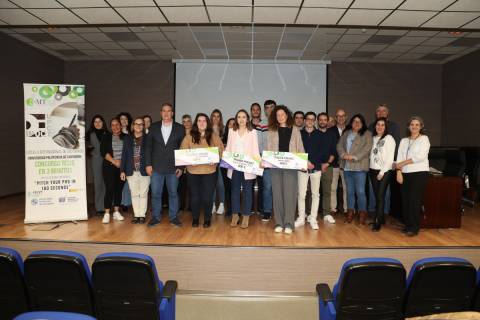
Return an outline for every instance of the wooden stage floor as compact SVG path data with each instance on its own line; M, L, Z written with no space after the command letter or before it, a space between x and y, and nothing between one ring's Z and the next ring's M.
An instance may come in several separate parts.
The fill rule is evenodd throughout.
M101 217L95 217L76 223L60 223L58 227L48 231L37 231L39 225L27 225L23 224L24 214L24 195L18 195L0 199L0 239L37 240L44 240L78 242L119 243L158 245L203 246L281 247L298 248L379 248L402 247L471 247L480 246L480 209L466 208L461 229L422 229L418 237L408 238L402 234L396 221L389 218L386 225L379 233L372 233L369 227L355 224L345 224L342 216L336 216L337 223L332 225L319 222L320 230L314 231L308 225L296 229L292 235L277 234L273 232L274 222L262 222L255 214L248 229L231 228L229 219L221 215L215 215L212 225L209 229L191 227L191 213L182 211L181 218L184 225L180 228L169 225L166 211L161 224L152 228L142 225L131 224L132 213L126 213L124 222L112 221L107 225L101 224Z

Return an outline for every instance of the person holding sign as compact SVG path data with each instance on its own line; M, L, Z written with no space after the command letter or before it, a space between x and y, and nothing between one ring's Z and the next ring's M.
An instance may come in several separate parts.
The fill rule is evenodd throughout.
M273 201L275 221L276 221L275 232L279 233L283 231L287 234L293 233L296 204L297 192L297 171L289 169L277 169L271 169L273 194ZM267 146L266 150L276 152L304 153L304 148L300 131L294 124L293 118L291 112L286 106L277 105L269 116L269 130L267 134Z
M242 221L241 228L248 228L249 222L249 218L251 214L253 187L252 189L252 185L256 178L256 175L231 169L229 169L227 175L231 180L231 195L232 215L231 226L236 227L239 222L241 212L242 216ZM226 151L245 154L253 158L260 158L257 134L250 121L250 117L247 111L243 109L236 113L233 129L229 131ZM244 198L242 211L240 201L241 191L241 187L243 187Z
M204 221L203 228L210 228L213 203L212 195L216 186L217 172L217 163L207 164L189 165L186 167L188 174L188 185L190 189L192 217L192 227L199 227L199 221L200 211L203 207L204 213ZM217 147L220 155L223 151L223 144L219 136L213 130L209 117L203 113L198 113L193 124L191 131L183 140L180 149L195 149L202 148Z

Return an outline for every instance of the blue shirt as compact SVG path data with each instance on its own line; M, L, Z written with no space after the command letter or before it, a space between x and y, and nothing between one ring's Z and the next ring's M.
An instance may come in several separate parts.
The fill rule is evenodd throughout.
M310 133L303 129L302 128L301 133L302 141L304 146L305 152L308 153L308 160L315 166L314 170L321 170L322 163L327 163L330 156L334 156L335 152L336 144L334 135L329 132L330 131L323 132L317 129L315 129Z

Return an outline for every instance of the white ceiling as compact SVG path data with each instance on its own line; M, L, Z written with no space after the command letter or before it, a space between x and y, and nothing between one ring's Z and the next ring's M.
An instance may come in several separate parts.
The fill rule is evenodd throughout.
M51 54L66 60L109 60L113 59L164 60L188 58L223 59L286 59L418 63L444 63L476 50L480 49L480 0L0 0L0 31ZM451 34L446 31L463 31L459 34Z

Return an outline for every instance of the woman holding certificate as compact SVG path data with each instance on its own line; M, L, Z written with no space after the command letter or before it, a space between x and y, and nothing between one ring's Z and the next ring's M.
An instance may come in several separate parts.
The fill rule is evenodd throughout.
M232 214L231 227L236 227L239 222L241 212L242 218L241 228L248 228L252 204L253 183L256 179L256 175L231 169L229 169L227 174L231 181L231 198ZM229 130L226 151L247 155L253 158L260 158L257 135L256 130L254 130L250 121L250 117L247 111L242 109L236 113L233 128ZM243 206L242 210L240 201L241 191L241 187L243 187L244 199Z
M275 232L279 233L283 231L284 233L289 234L293 233L298 188L297 177L298 177L297 170L285 169L271 169L274 214L276 223ZM274 108L269 117L269 129L267 135L267 146L266 150L270 151L279 152L304 153L304 148L301 135L299 128L295 126L291 112L286 106L279 105Z
M191 165L187 166L188 176L188 185L190 189L192 216L192 227L199 227L199 221L200 211L203 207L204 213L204 222L203 227L208 228L211 224L211 220L213 201L212 195L216 186L217 174L217 164L201 164L199 165ZM183 140L180 149L192 149L214 147L218 147L220 157L223 150L223 144L219 136L213 132L212 126L209 117L203 113L198 113L196 117L190 132Z

